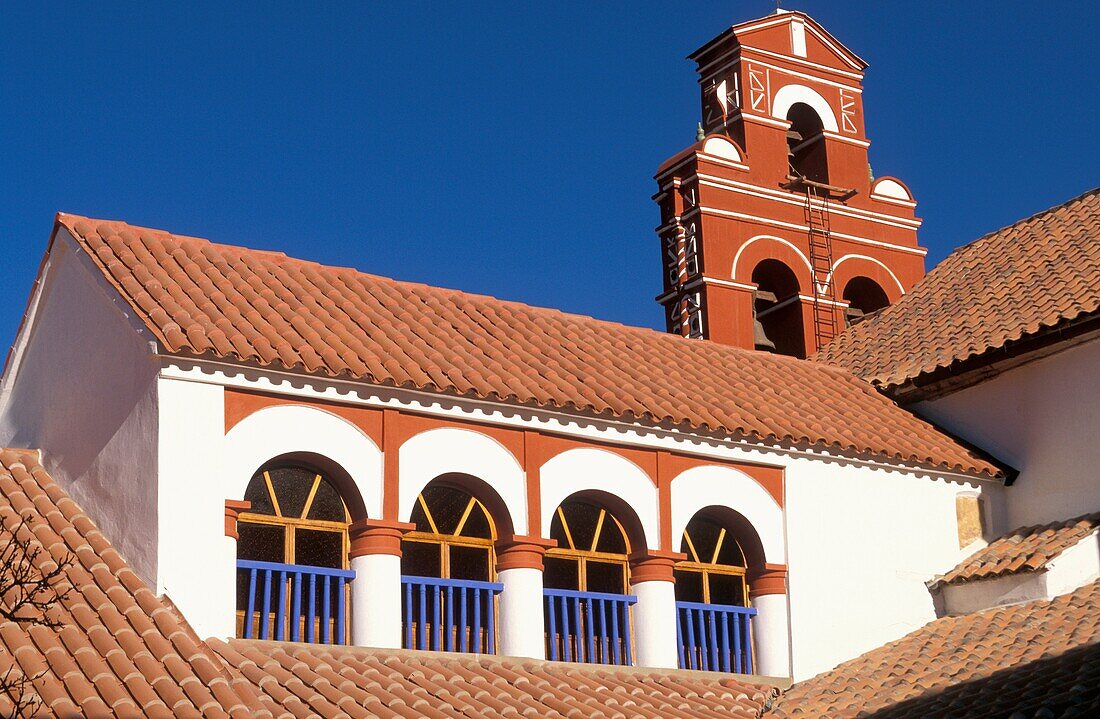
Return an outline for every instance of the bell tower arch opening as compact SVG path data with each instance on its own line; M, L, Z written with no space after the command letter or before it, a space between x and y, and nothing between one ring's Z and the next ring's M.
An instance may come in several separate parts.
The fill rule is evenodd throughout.
M853 324L881 310L890 304L889 298L881 286L873 280L862 276L857 276L848 281L841 296L848 304L847 316L849 324Z
M786 264L776 259L765 259L756 265L751 276L752 282L756 287L753 300L754 328L754 349L805 358L806 353L798 279L795 274Z
M786 118L791 124L786 134L788 153L788 159L792 177L803 178L824 184L829 183L829 169L824 134L824 124L817 111L807 103L795 102L787 112Z

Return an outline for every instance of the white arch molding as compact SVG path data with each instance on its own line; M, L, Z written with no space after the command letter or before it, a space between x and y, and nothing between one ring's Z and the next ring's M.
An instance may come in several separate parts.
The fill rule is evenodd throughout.
M424 431L405 441L398 450L399 474L399 515L405 522L411 516L417 497L428 483L439 476L452 473L466 474L482 480L495 490L507 508L515 534L524 535L528 533L526 482L524 470L511 452L493 438L475 431L455 428L438 428Z
M558 506L571 495L586 490L604 491L619 498L631 507L639 519L648 549L657 549L659 545L659 504L657 488L646 473L634 463L611 451L592 448L577 448L565 451L548 460L540 469L540 485L542 536L548 539L554 514ZM642 548L632 547L632 552Z
M906 202L911 202L913 199L908 190L899 182L891 178L885 177L878 180L871 186L871 194L881 196Z
M723 137L717 136L711 136L706 139L701 150L705 153L736 162L742 162L743 160L736 146L729 140Z
M869 256L858 254L846 254L834 262L833 266L829 273L827 280L827 284L832 284L834 276L838 267L847 260L856 259L866 260L881 267L893 280L901 294L905 295L905 289L900 281L887 265L875 258Z
M380 518L382 514L382 452L366 434L345 419L321 409L299 405L277 405L258 410L237 423L224 437L223 452L225 473L223 478L226 497L243 498L248 483L259 468L271 459L290 453L310 453L322 456L339 465L351 478L359 492L368 517Z
M777 242L786 246L794 252L802 261L809 272L812 279L813 271L810 261L800 249L788 240L772 235L758 235L753 237L743 244L735 254L732 265L731 279L736 279L738 270L739 261L743 252L747 247L756 242L762 240L769 240Z
M816 91L806 86L797 84L788 84L779 89L774 96L772 103L772 113L775 118L785 121L790 108L797 103L803 103L815 110L822 122L824 130L834 132L839 132L838 124L832 109L827 100Z
M702 509L712 506L729 507L746 518L760 536L766 563L787 564L782 509L776 501L755 479L740 471L726 467L709 465L687 469L671 481L671 525L674 550L678 550L680 538L691 519Z

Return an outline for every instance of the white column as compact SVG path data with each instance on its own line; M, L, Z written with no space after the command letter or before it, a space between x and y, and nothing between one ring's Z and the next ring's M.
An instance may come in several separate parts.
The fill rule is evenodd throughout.
M545 659L544 611L543 606L543 572L539 569L527 567L517 567L498 571L497 580L505 586L498 599L499 624L497 634L500 654L508 656Z
M755 674L771 677L791 677L790 641L787 594L774 593L757 596L752 600L758 614L752 619L753 635L756 652L756 661Z
M633 618L635 642L635 664L641 667L678 668L678 652L676 642L676 619L674 581L653 580L632 584L631 591L637 598L637 603L634 607Z
M350 567L356 574L351 587L351 641L353 645L381 648L402 648L401 586L400 581L401 568L400 557L390 554L367 554L350 559Z

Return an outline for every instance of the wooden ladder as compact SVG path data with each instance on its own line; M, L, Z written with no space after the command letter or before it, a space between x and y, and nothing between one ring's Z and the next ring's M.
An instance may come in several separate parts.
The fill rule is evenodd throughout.
M806 199L805 210L808 233L810 261L812 270L813 298L813 321L816 346L813 351L819 350L831 341L838 333L834 284L830 275L833 261L831 241L829 201L828 194L820 194L816 187L805 185Z

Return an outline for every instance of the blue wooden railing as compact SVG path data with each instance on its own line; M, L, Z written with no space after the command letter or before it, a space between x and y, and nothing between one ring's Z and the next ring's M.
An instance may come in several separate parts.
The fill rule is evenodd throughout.
M738 606L711 604L692 602L677 602L677 636L679 651L679 664L681 668L749 674L753 672L752 658L751 619L756 613L755 609Z
M637 602L636 596L554 589L544 589L544 603L547 637L547 656L554 661L571 661L587 663L632 665L632 654L629 607Z
M495 654L496 650L495 625L495 598L503 589L503 584L483 581L444 579L414 576L401 576L404 631L404 648L411 649Z
M244 638L274 639L281 641L303 641L312 643L345 644L347 637L347 585L355 576L354 571L319 567L244 560L237 560L238 575L246 579L248 588L247 603L244 609L242 634Z

